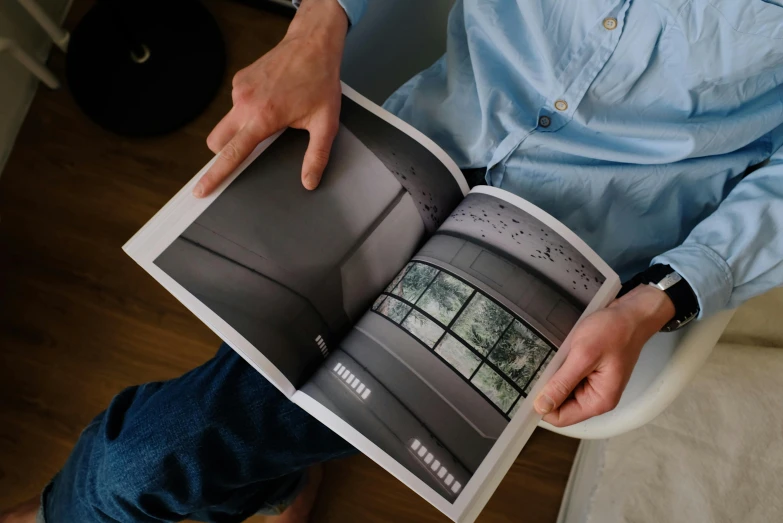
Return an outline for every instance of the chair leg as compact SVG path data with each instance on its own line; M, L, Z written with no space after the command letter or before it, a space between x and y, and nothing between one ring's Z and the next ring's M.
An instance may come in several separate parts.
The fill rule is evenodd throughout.
M69 33L57 25L45 11L40 6L35 0L17 0L19 3L47 34L50 38L63 52L67 51L68 42L70 37Z
M47 68L19 47L16 42L7 38L0 38L0 53L7 52L31 73L35 76L48 87L52 89L57 89L61 86L58 78Z

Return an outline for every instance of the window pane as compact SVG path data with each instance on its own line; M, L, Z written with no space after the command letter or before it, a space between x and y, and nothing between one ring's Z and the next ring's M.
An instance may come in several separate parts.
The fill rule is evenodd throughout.
M385 290L385 292L390 292L396 286L406 273L413 264L412 263L408 263L395 277L393 281L389 284Z
M469 304L461 314L453 326L453 331L480 352L484 354L493 347L497 339L512 320L512 315L483 295L477 293L471 300Z
M434 350L461 373L469 378L480 363L480 359L471 351L460 342L451 336L447 334Z
M433 347L445 330L414 309L403 322L402 326L423 342L429 347Z
M526 395L528 394L540 377L540 376L551 361L555 353L554 351L551 351L546 358L543 363L538 370L533 378L525 389L524 391Z
M411 307L390 296L387 296L387 299L378 306L377 311L397 323L398 323L403 319L410 309Z
M472 288L451 275L441 272L422 296L417 303L418 306L446 325L450 322L468 298L472 292Z
M386 295L382 295L377 298L372 307L372 310L378 310L378 308L381 304L386 298Z
M428 265L417 263L413 263L411 267L402 279L390 292L411 302L415 302L439 271L433 267Z
M519 394L506 380L486 365L482 365L472 380L473 384L491 400L505 413L511 406Z
M519 321L514 321L512 325L506 332L496 346L489 355L489 360L493 363L519 386L524 387L549 352L551 347L536 334Z

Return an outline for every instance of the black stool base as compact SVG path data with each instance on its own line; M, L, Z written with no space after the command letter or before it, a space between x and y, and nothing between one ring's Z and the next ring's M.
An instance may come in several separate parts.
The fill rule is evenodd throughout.
M171 132L184 125L200 114L215 96L225 73L226 63L225 47L221 33L213 17L197 0L104 0L97 3L87 14L72 33L67 56L66 71L67 83L77 104L93 120L106 129L125 136L152 136Z

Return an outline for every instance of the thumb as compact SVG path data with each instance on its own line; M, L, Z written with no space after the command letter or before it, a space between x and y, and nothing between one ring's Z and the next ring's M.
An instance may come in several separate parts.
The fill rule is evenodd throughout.
M315 189L319 184L328 162L331 149L334 140L336 136L339 125L338 120L331 121L327 119L323 120L311 126L308 130L310 134L309 144L304 157L302 171L302 182L305 188L309 190Z
M535 410L540 414L544 415L560 407L560 406L577 386L592 370L590 366L586 365L583 358L574 357L575 355L572 351L568 356L563 364L550 379L536 398L534 405Z

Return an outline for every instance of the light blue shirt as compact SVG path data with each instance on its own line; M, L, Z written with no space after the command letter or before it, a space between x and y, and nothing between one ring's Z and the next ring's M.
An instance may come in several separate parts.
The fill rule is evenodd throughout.
M783 282L783 0L457 0L449 20L448 51L438 62L403 85L384 106L431 137L463 167L487 167L487 182L515 193L548 211L578 234L626 279L652 262L669 264L684 276L698 295L703 315L734 306ZM352 23L357 24L368 0L340 0ZM746 169L766 163L743 178Z

